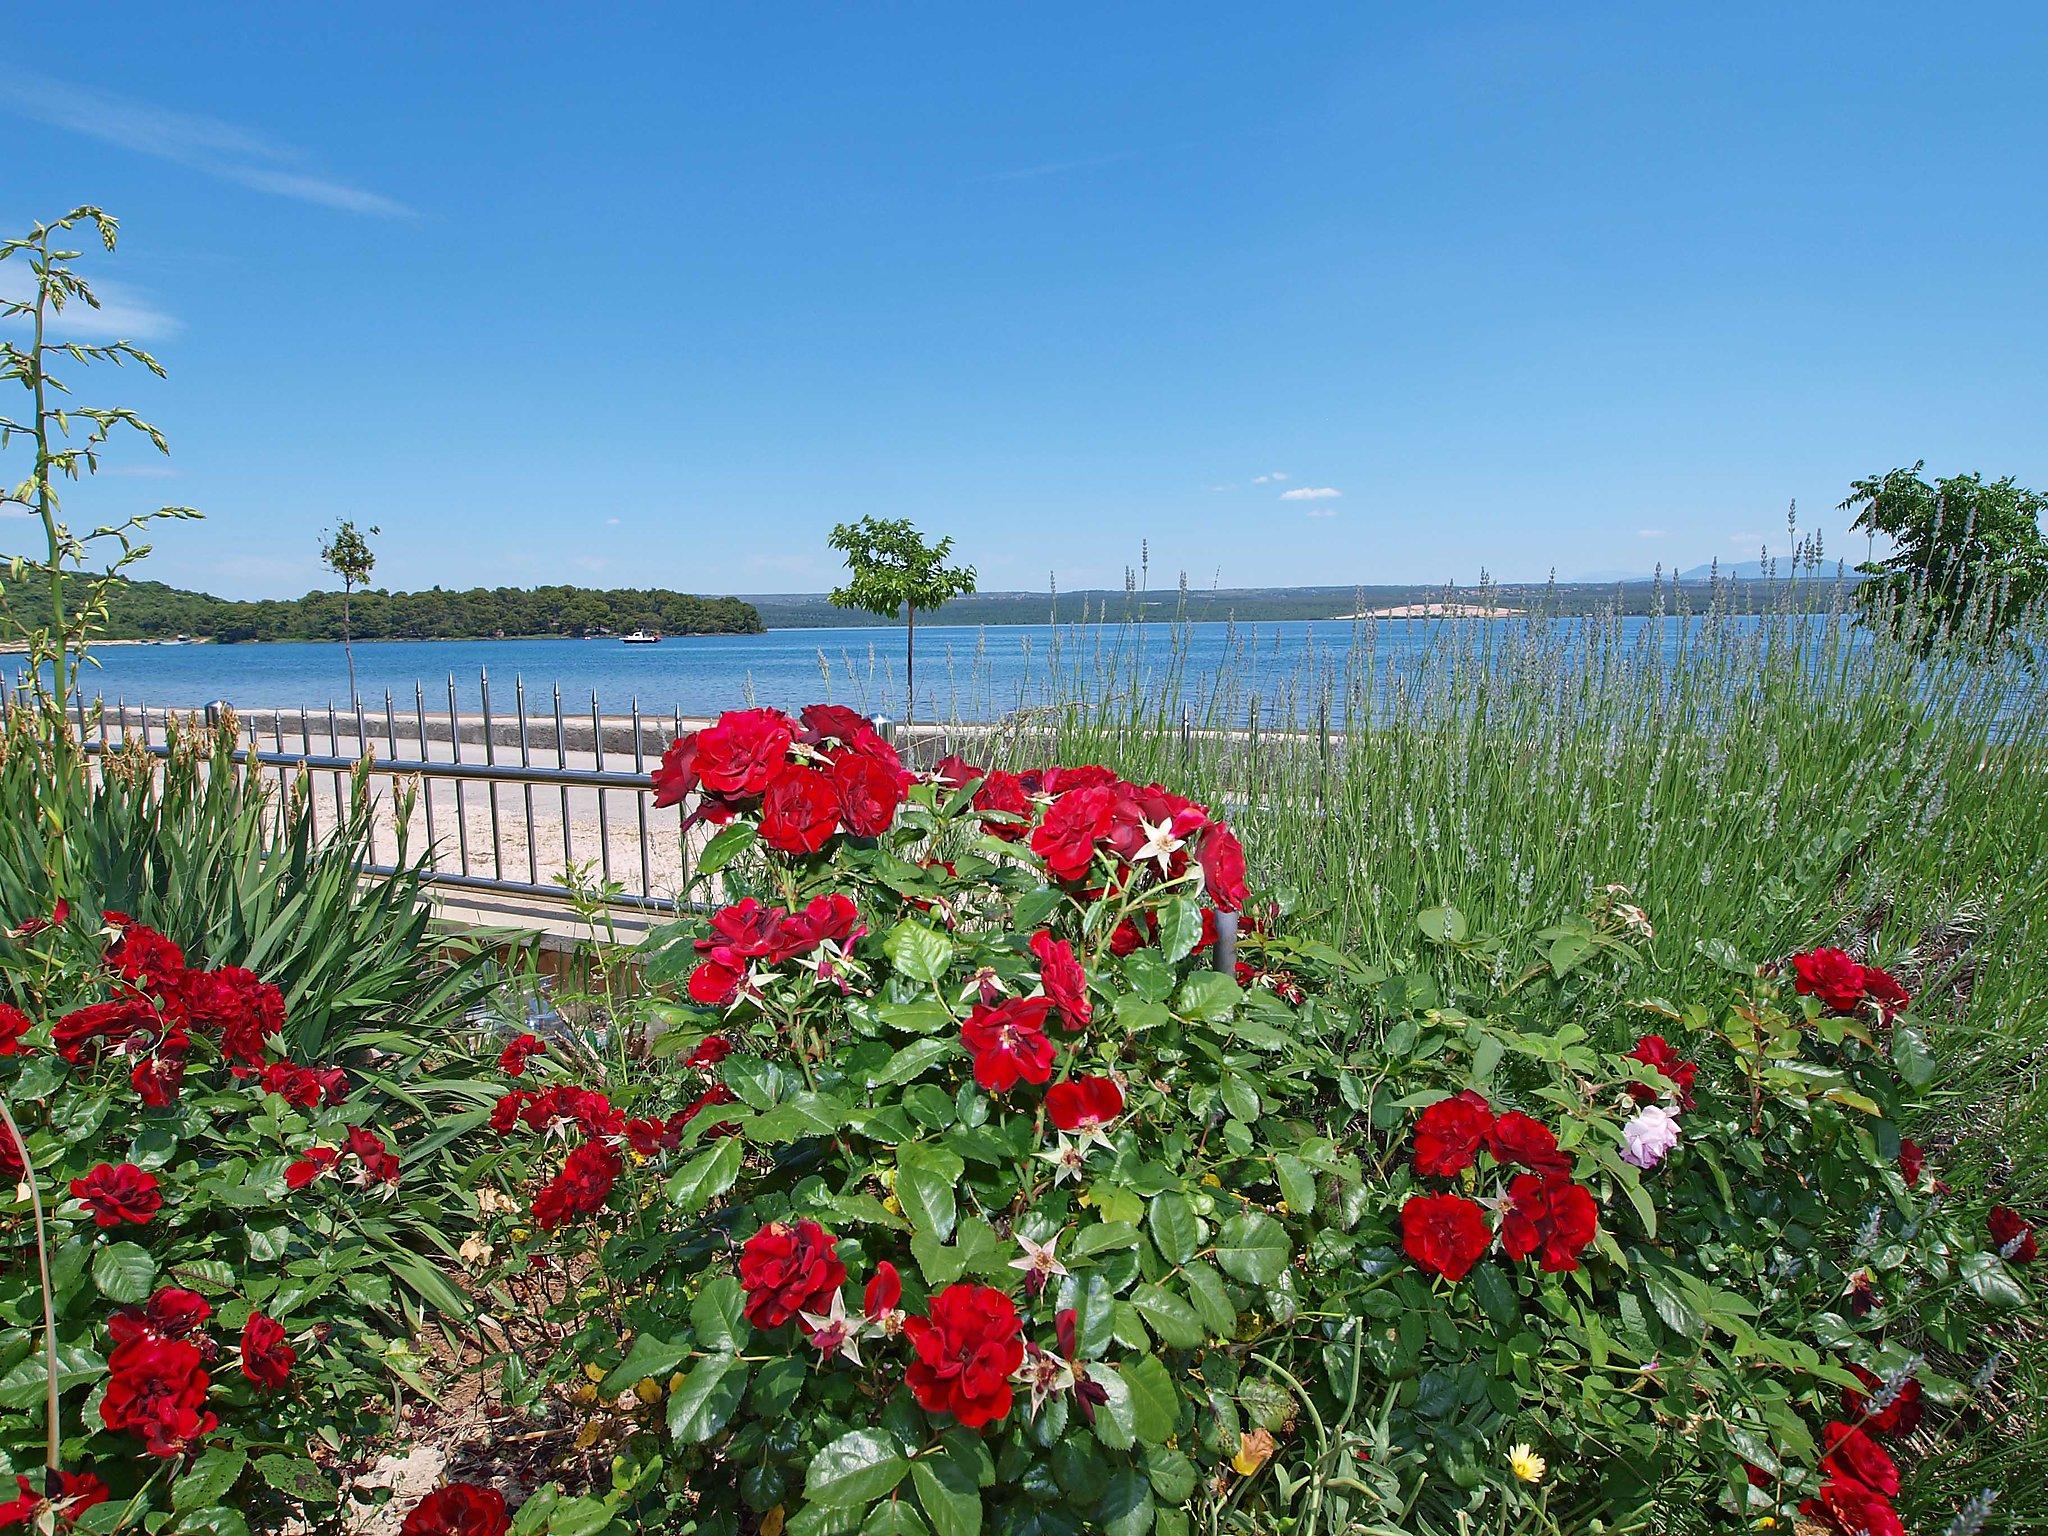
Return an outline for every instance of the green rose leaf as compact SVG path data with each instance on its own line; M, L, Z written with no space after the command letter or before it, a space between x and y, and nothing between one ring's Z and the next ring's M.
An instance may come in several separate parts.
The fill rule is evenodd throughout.
M1135 1430L1139 1440L1149 1445L1162 1445L1174 1435L1178 1420L1178 1397L1170 1371L1156 1356L1148 1355L1123 1362L1120 1373L1129 1392Z
M957 1218L956 1188L966 1169L962 1159L944 1148L914 1143L899 1149L895 1194L913 1228L930 1234L943 1243L951 1237Z
M1277 1221L1263 1212L1250 1211L1231 1217L1220 1230L1215 1248L1215 1259L1225 1273L1246 1284L1265 1286L1274 1283L1286 1269L1290 1255L1290 1246L1285 1231Z
M187 1472L171 1487L173 1509L181 1512L219 1504L239 1479L248 1461L247 1453L239 1449L214 1447L198 1457Z
M635 1337L623 1361L608 1374L599 1389L602 1396L614 1397L643 1379L665 1377L693 1352L687 1345L670 1342L650 1333L642 1333Z
M898 973L912 980L934 987L943 979L951 965L955 950L951 940L921 923L906 918L896 924L885 939L883 946L885 954Z
M720 871L753 845L758 835L754 824L743 821L735 821L719 831L707 841L695 867L694 874L699 879L707 877Z
M1124 1468L1112 1477L1109 1488L1095 1510L1095 1519L1106 1536L1148 1536L1154 1521L1155 1507L1150 1482L1134 1468Z
M1154 1243L1162 1257L1170 1264L1178 1266L1186 1263L1194 1256L1198 1246L1198 1226L1191 1202L1179 1191L1168 1191L1157 1196L1150 1202L1148 1223Z
M717 1275L706 1282L692 1305L690 1315L698 1348L715 1352L737 1352L747 1341L752 1331L743 1319L744 1293L739 1281L731 1275Z
M806 1497L822 1505L863 1506L890 1493L911 1467L892 1437L877 1430L856 1430L837 1438L818 1452L808 1467L805 1488Z
M937 1536L979 1536L982 1519L982 1500L974 1469L949 1453L943 1452L918 1458L911 1466L911 1478L916 1497Z
M743 1165L743 1148L739 1136L724 1136L709 1150L697 1156L671 1176L666 1185L666 1192L672 1204L679 1210L687 1213L699 1210L732 1187Z
M1192 952L1199 940L1201 929L1201 914L1199 904L1190 897L1183 895L1171 899L1159 913L1159 940L1165 961L1170 965L1176 964Z
M148 1299L156 1273L156 1262L146 1250L131 1242L116 1242L98 1250L91 1261L94 1286L109 1300L122 1304L140 1304Z
M1132 1304L1162 1342L1170 1348L1189 1349L1198 1347L1206 1336L1201 1319L1192 1305L1182 1297L1156 1284L1140 1285L1131 1296Z
M679 1445L702 1443L723 1428L741 1402L747 1383L747 1366L732 1356L714 1355L700 1360L669 1398L667 1420L671 1438Z

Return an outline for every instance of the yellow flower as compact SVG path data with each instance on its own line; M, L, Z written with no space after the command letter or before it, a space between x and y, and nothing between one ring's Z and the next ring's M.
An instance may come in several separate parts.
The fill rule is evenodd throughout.
M1548 1463L1525 1442L1513 1445L1508 1452L1508 1465L1515 1477L1524 1483L1538 1484L1545 1478Z

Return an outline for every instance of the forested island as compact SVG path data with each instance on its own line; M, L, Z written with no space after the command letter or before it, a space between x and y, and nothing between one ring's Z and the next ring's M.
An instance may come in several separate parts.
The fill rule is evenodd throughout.
M501 636L586 636L649 630L668 635L760 633L764 625L751 603L732 597L704 597L662 589L592 589L561 585L532 588L430 589L411 593L361 589L350 598L350 627L355 640L491 638ZM119 583L112 596L104 634L111 639L167 639L177 636L215 641L340 640L343 635L343 594L317 591L295 599L240 601L139 580ZM21 601L0 582L0 596Z

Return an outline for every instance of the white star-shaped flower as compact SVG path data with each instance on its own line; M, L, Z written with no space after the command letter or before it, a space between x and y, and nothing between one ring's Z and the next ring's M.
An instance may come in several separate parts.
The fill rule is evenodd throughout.
M1033 1343L1026 1343L1027 1358L1013 1375L1013 1380L1029 1388L1031 1396L1031 1413L1039 1412L1047 1398L1070 1389L1074 1383L1074 1373L1068 1363Z
M1036 1157L1053 1165L1056 1170L1054 1177L1055 1187L1070 1178L1078 1178L1085 1171L1086 1145L1061 1134L1053 1147L1037 1153Z
M1174 834L1172 817L1155 824L1140 819L1139 824L1144 833L1144 842L1132 859L1134 864L1150 860L1156 861L1162 876L1166 875L1173 856L1185 846L1185 840Z
M1017 1240L1023 1251L1022 1258L1010 1262L1009 1267L1038 1278L1041 1285L1053 1276L1065 1276L1069 1273L1054 1253L1059 1234L1055 1233L1041 1245L1018 1233Z
M860 1336L866 1325L864 1319L850 1318L846 1312L843 1293L835 1292L828 1310L825 1314L800 1313L801 1320L812 1329L809 1341L822 1357L837 1353L843 1355L854 1364L861 1364L858 1345Z

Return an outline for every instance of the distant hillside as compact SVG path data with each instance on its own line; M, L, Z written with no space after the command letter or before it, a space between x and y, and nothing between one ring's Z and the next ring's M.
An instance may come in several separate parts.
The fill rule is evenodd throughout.
M1449 589L1441 585L1406 584L1189 590L1131 594L1120 589L1065 592L985 592L955 600L919 620L937 624L1067 624L1094 618L1258 622L1334 620L1352 614L1443 601ZM1677 599L1670 577L1659 587L1648 575L1624 582L1504 583L1488 586L1483 597L1493 606L1571 615L1608 611L1638 615L1674 609ZM832 607L824 594L750 594L744 599L758 609L767 628L882 626L901 622ZM1826 607L1831 579L1808 580L1795 589L1784 579L1725 578L1718 585L1720 598L1740 610L1761 608L1796 592L1813 607ZM1697 608L1711 599L1702 582L1687 585L1683 601ZM1469 603L1481 596L1474 588L1462 588L1452 595Z
M590 590L567 585L527 589L507 588L410 592L360 591L351 600L351 630L356 639L486 638L495 636L580 635L650 629L668 634L761 632L763 621L753 606L732 597L709 598L660 589ZM342 636L342 594L315 591L295 600L234 601L151 582L124 582L110 603L109 638L159 639L182 635L227 642L266 640L339 640ZM0 581L0 598L9 595Z

